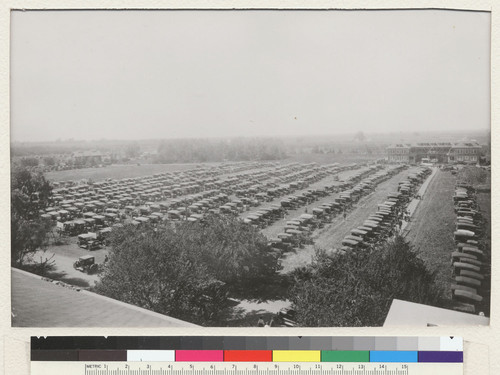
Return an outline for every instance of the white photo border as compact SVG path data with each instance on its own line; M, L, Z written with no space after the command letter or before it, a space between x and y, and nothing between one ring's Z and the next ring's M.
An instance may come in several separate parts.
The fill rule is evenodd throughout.
M500 76L500 0L485 0L481 1L463 0L404 1L398 0L359 1L355 0L334 1L324 0L248 0L192 1L126 0L1 0L0 5L0 195L0 244L3 254L9 254L10 240L10 118L9 110L10 42L10 14L11 10L118 10L133 9L138 10L181 9L186 10L209 9L253 9L278 10L282 9L349 10L402 9L440 9L491 12L491 151L493 167L499 162L500 132ZM9 256L3 257L0 266L1 281L0 286L0 322L2 335L0 342L0 363L4 364L5 374L29 374L29 341L31 336L49 336L72 335L78 336L149 335L262 335L296 336L300 335L391 336L462 336L465 342L464 364L465 374L500 374L500 320L498 316L500 301L499 285L500 254L496 254L496 246L499 242L499 194L494 188L499 181L498 172L495 167L492 172L492 292L491 318L489 327L431 327L423 329L413 327L387 328L378 327L368 328L329 328L269 329L264 332L253 328L90 328L11 328L11 309L10 286L11 274Z

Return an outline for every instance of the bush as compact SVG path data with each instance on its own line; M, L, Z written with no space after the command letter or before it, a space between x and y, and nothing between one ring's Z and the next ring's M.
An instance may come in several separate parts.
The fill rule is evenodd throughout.
M472 185L484 184L487 180L488 174L489 173L482 168L473 166L466 166L459 170L458 175L458 180L465 182Z
M370 251L331 256L320 250L317 251L317 257L314 263L293 273L294 284L290 292L290 298L297 313L297 322L304 326L378 326L383 324L393 299L397 298L417 303L434 304L438 302L440 293L435 284L434 275L427 269L422 261L402 237L396 237L394 240L377 249Z
M168 226L137 228L131 225L115 230L111 237L111 254L103 272L101 280L96 287L96 292L161 313L203 325L221 325L225 320L229 311L228 295L250 297L255 295L275 281L278 264L278 256L268 250L266 238L254 228L236 219L213 215L198 223L181 222L174 228Z

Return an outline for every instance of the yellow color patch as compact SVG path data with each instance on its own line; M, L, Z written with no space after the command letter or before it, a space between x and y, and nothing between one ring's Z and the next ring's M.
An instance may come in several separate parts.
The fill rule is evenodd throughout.
M273 362L321 362L321 351L317 350L273 350Z

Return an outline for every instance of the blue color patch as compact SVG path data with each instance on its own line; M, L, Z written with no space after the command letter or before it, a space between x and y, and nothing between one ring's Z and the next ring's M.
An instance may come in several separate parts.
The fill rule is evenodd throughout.
M370 351L370 362L418 362L418 351Z

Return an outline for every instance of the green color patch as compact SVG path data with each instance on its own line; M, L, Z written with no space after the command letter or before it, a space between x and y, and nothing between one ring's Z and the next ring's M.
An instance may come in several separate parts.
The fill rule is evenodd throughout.
M321 362L369 362L369 351L321 351Z

